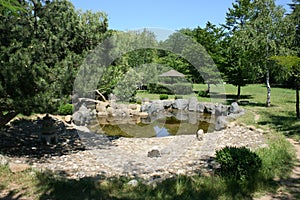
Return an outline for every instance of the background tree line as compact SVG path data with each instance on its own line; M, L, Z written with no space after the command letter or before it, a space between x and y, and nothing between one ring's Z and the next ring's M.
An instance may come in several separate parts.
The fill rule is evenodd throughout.
M29 114L33 112L55 112L60 104L70 101L72 93L74 80L80 67L87 55L107 38L122 34L119 30L108 30L108 18L106 13L75 10L74 6L68 0L12 0L8 1L0 1L0 46L1 50L0 55L1 68L0 73L0 115L13 116L18 113ZM251 83L265 82L267 87L267 95L266 105L271 106L271 94L270 83L284 84L298 91L299 87L299 60L300 52L299 36L300 0L292 0L290 6L292 12L288 13L283 8L276 5L274 0L236 0L228 11L225 24L218 26L208 22L205 27L187 28L182 29L173 34L166 41L158 41L154 34L146 31L136 32L125 36L128 41L143 42L146 38L154 45L172 46L180 39L182 34L189 36L202 45L213 60L222 74L223 80L237 86L237 100L241 94L241 87ZM131 90L126 83L130 82L130 85L143 85L155 80L156 75L164 71L164 67L160 69L149 63L155 63L170 67L185 74L189 81L193 83L203 83L203 74L210 79L206 82L208 86L219 81L214 78L216 72L206 66L201 73L182 57L170 52L157 49L139 49L141 50L130 51L113 61L99 80L99 90L106 95L112 92L117 94L126 89ZM193 51L193 46L180 47L182 54ZM299 92L297 98L297 106L299 111ZM125 84L118 84L121 80Z

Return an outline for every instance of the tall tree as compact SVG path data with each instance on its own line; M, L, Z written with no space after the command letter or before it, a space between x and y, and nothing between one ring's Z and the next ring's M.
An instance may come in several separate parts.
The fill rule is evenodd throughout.
M270 77L271 67L272 63L269 58L273 56L282 54L287 51L288 43L290 42L289 31L291 27L286 25L285 11L282 7L276 6L274 0L255 0L253 4L253 10L251 16L250 22L247 27L247 30L250 35L249 39L251 39L252 50L251 54L252 62L257 64L265 74L266 81L267 95L266 106L269 107L271 106L271 92Z
M281 74L281 77L289 78L290 77L293 81L294 87L295 85L296 95L296 115L300 120L300 102L299 98L300 76L300 58L296 56L275 56L270 59L277 61L277 62L284 68L280 70L285 73Z
M250 42L246 40L248 34L245 30L246 25L250 20L253 4L252 0L236 0L232 5L233 7L229 9L226 15L226 25L222 25L229 31L227 38L228 47L226 53L227 60L226 64L225 73L227 82L232 84L238 87L237 96L237 100L241 99L240 98L241 92L241 88L249 83L253 82L257 73L257 69L249 61L249 47L248 42Z
M0 77L0 116L4 113L18 113L29 114L32 112L50 112L55 110L57 105L57 99L63 99L72 93L72 83L75 77L76 71L89 49L93 48L100 42L107 28L107 19L104 13L93 14L77 12L72 4L66 0L45 1L41 0L24 0L20 5L25 12L18 12L13 16L8 9L0 9L2 12L0 16L0 45L1 51L0 58L1 62Z

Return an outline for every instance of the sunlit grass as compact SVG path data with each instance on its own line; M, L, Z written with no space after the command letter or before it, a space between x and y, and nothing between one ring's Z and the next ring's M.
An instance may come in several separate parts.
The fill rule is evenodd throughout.
M145 181L137 179L139 183L138 187L133 187L126 184L132 179L124 177L107 178L101 177L94 177L79 179L79 180L59 178L54 174L47 172L42 173L29 170L21 173L11 173L6 165L5 167L0 167L0 190L2 191L9 187L11 184L15 185L14 192L17 193L21 191L22 196L37 199L245 199L245 196L227 185L227 183L223 178L216 175L204 175L200 174L192 177L182 176L175 177L156 184L155 186L145 184ZM291 89L279 88L272 88L272 107L268 108L265 107L266 95L266 89L264 85L249 85L242 88L242 101L249 103L245 105L240 105L246 110L246 114L237 120L237 122L255 126L271 132L265 136L269 138L268 147L255 151L262 160L263 165L260 173L260 177L257 181L257 191L275 191L279 184L274 183L273 178L286 178L289 174L291 170L295 156L290 143L286 141L284 135L299 139L300 131L300 121L295 118L295 91ZM224 85L226 93L226 99L229 103L236 98L237 88L231 85ZM159 99L159 94L149 94L146 92L138 92L137 96L154 100ZM194 85L194 91L206 90L207 86L203 84L199 85ZM199 101L210 101L210 97L198 97ZM169 95L169 99L174 99L175 95ZM185 95L184 98L189 98L190 96Z

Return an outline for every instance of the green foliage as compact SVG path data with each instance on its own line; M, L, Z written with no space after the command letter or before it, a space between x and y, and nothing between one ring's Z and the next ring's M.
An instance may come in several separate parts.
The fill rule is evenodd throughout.
M216 160L221 166L219 173L222 176L227 178L232 179L243 184L248 182L252 182L254 180L262 166L262 161L256 153L252 152L248 149L245 147L238 148L236 147L227 147L229 146L217 151L216 154Z
M71 115L73 114L73 110L74 108L73 104L61 104L58 109L58 113L61 115Z
M139 82L140 82L141 78L138 73L131 68L130 68L126 74L124 76L122 80L120 80L114 89L113 92L119 100L124 101L129 101L133 98L135 97Z
M257 153L262 160L262 164L261 175L264 179L269 180L271 180L276 177L285 178L287 178L289 175L293 166L296 157L291 145L283 136L275 135L277 136L273 139L272 139L268 146L269 147L262 148L257 150Z
M201 90L198 92L198 96L203 97L209 97L209 92L206 90Z
M174 94L185 95L193 93L192 85L188 83L184 83L166 84L160 84L152 83L148 85L148 88L150 93L163 94Z
M103 38L107 28L107 19L105 14L101 13L81 12L77 12L74 7L70 2L65 0L43 1L24 1L20 4L15 1L11 0L7 2L0 2L5 7L11 9L10 5L20 7L21 12L16 12L11 16L11 11L1 8L0 41L1 54L0 55L1 64L0 77L0 90L1 94L0 99L0 113L4 110L20 112L27 115L33 112L53 112L57 111L59 100L72 93L72 86L79 66L86 55L87 51L93 48L100 43Z
M168 94L160 94L159 98L161 99L159 100L165 100L169 98Z

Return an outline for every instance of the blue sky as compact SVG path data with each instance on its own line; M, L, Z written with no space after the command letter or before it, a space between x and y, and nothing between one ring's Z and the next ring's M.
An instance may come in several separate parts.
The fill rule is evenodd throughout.
M207 21L209 21L217 25L224 23L225 16L227 11L235 0L89 0L91 1L83 0L71 0L76 9L98 11L102 11L108 14L109 21L109 29L124 30L122 31L134 30L142 28L160 28L174 31L183 28L194 28L198 26L204 27ZM293 0L276 0L276 4L285 6Z

